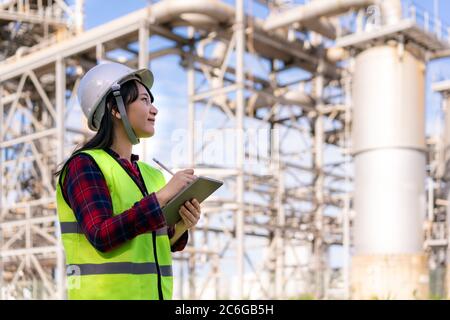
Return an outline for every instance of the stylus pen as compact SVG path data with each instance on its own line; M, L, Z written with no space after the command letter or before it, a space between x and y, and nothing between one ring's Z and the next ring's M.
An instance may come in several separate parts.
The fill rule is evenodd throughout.
M173 176L174 175L170 169L169 169L164 165L160 162L154 158L151 159L155 162L161 167Z

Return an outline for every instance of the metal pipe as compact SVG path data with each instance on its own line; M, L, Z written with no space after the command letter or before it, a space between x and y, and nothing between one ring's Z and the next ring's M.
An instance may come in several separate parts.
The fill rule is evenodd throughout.
M322 1L312 1L307 4L296 7L282 13L268 17L264 25L264 29L267 31L287 26L294 23L303 23L306 21L311 21L318 20L319 18L335 16L346 12L352 9L357 9L367 7L371 5L379 5L386 24L391 24L398 21L401 16L401 5L400 0L324 0Z
M321 17L327 17L337 15L345 12L353 8L355 9L368 6L375 3L376 0L327 0L325 1L312 1L307 4L296 7L282 13L268 17L264 25L264 30L271 30L289 25L293 23L301 23L305 21L317 20Z
M191 18L195 21L195 14L202 15L210 18L216 22L214 23L228 23L234 20L235 13L233 7L229 6L218 0L192 0L188 1L182 0L165 0L152 5L152 19L155 24L162 24L175 21L182 21Z
M337 36L337 33L335 25L327 18L323 17L322 18L310 20L307 20L302 23L307 29L313 31L330 39L331 39L335 40Z

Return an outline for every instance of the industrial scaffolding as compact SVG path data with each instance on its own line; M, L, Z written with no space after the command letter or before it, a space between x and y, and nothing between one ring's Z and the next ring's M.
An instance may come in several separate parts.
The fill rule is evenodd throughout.
M83 0L71 7L62 1L7 0L0 3L0 31L2 35L0 72L0 298L65 299L65 262L56 212L54 172L75 147L93 135L84 127L72 127L67 122L74 107L79 80L86 71L101 61L116 59L110 53L120 48L132 58L118 61L134 68L145 68L167 55L176 55L185 69L188 92L188 153L186 166L195 168L196 174L219 178L225 182L223 190L202 205L203 218L192 233L186 250L174 254L175 298L234 298L267 299L300 298L310 295L320 299L366 297L364 293L353 288L350 269L354 242L355 194L354 188L355 150L364 149L352 136L355 125L355 73L365 62L354 57L377 46L393 46L395 53L411 52L427 61L448 56L450 45L448 30L439 21L421 13L415 6L395 7L399 1L382 0L310 1L306 4L291 1L237 0L231 4L216 0L164 0L87 31L83 31ZM427 138L425 149L412 156L421 158L427 152L427 211L423 244L431 270L445 271L447 255L447 200L446 140L444 136ZM221 112L223 122L208 122L209 128L225 135L231 132L234 143L226 145L215 140L197 139L212 109ZM231 164L213 163L201 154L212 145L234 150ZM329 258L331 246L342 247L342 268L332 269ZM254 129L267 133L267 143L254 147ZM171 44L152 51L152 41L159 37ZM265 73L249 68L249 60L265 67ZM447 98L450 90L442 85L435 88ZM288 82L281 80L287 71L297 76ZM264 19L255 15L256 8L268 13ZM142 160L146 162L147 147L144 140Z

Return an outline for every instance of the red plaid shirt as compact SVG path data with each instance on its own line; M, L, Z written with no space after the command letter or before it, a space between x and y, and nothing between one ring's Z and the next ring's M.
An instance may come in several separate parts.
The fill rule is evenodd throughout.
M67 171L62 188L63 193L73 211L82 230L92 245L101 252L106 252L145 232L159 230L167 225L154 192L134 204L131 208L113 217L112 202L110 193L102 173L90 157L84 154L80 154L72 158L67 167ZM136 178L142 188L143 187L136 162L140 159L138 155L132 154L131 161L119 157L117 153L107 147L106 151L120 161L125 170ZM171 248L172 252L183 250L188 240L188 232L186 231ZM168 231L169 239L174 235L174 228L169 226Z

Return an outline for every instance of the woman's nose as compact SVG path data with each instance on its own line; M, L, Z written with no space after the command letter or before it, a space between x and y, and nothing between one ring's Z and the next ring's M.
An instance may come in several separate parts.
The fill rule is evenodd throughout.
M158 111L158 110L152 103L151 107L150 112L155 115L157 115Z

